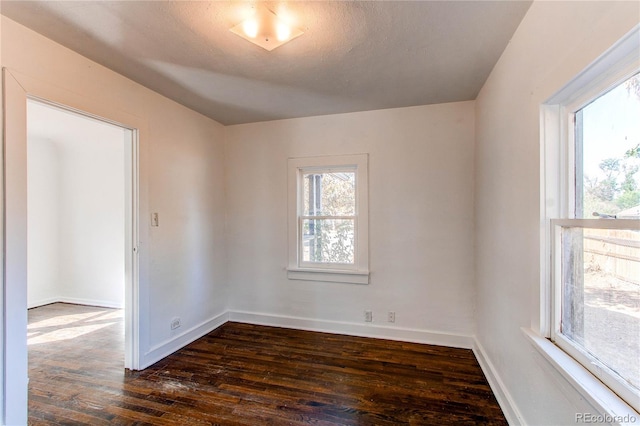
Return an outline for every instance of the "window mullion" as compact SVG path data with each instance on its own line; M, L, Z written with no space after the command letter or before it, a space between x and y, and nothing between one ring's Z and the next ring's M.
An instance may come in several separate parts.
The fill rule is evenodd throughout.
M573 116L574 141L573 148L574 153L573 157L573 176L575 180L575 187L573 196L574 204L574 213L573 217L578 218L585 218L584 203L584 161L583 130L583 112L580 108Z
M301 215L300 218L304 220L355 220L357 216L353 215L335 216L329 216L325 215L321 216L315 216Z

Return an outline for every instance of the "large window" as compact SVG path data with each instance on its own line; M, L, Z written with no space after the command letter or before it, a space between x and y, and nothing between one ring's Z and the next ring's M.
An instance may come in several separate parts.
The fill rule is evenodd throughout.
M289 187L290 191L289 220L289 278L296 279L361 283L368 283L367 200L367 155L350 155L346 156L299 158L289 160Z
M576 111L574 115L575 172L575 218L591 218L595 216L605 218L640 218L640 74L636 74L617 84L610 90L598 96Z
M636 63L585 74L561 93L562 101L551 108L560 120L554 124L561 134L554 154L550 149L546 154L546 207L549 224L550 279L548 337L636 410L640 410L640 77ZM545 125L555 122L547 116Z

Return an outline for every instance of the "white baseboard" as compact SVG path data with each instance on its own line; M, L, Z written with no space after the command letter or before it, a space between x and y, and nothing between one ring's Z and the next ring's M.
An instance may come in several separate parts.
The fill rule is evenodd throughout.
M51 297L53 298L44 299L29 303L28 306L29 309L46 305L54 303L66 303L99 307L120 309L124 308L123 303L117 303L110 301L99 300L93 299L87 299L68 297Z
M362 324L266 314L238 311L226 311L192 328L153 347L145 354L139 369L144 369L230 321L252 324L347 335L385 339L468 349L472 349L506 418L510 425L526 425L514 401L482 347L475 337L470 335L437 332L426 330L399 328L369 324Z
M362 324L295 317L237 311L229 311L229 321L296 329L364 337L368 337L435 345L472 349L474 338L470 335L436 332L427 330L392 327L369 324Z
M527 426L523 418L514 401L483 348L477 339L473 338L473 351L500 406L510 426L511 425L518 425Z
M68 297L63 297L59 299L59 302L83 305L94 306L99 307L120 309L124 308L123 303L120 303L111 301L92 299L88 299Z
M140 370L144 369L177 351L185 346L209 333L229 321L229 316L228 312L224 312L189 329L159 344L154 346L144 354L144 358L141 361Z
M60 301L60 298L56 297L52 297L50 298L37 300L35 301L28 302L28 309L34 308L50 304L55 303Z

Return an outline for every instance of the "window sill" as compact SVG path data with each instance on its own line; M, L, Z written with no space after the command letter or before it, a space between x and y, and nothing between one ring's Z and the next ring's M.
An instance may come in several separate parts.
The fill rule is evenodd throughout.
M288 268L288 278L295 280L315 281L344 283L361 284L369 284L369 271L328 270L292 268Z
M634 423L640 420L640 414L636 411L580 364L550 341L530 329L522 328L523 332L535 348L571 385L578 393L605 417L609 420L609 423L622 424L630 421Z

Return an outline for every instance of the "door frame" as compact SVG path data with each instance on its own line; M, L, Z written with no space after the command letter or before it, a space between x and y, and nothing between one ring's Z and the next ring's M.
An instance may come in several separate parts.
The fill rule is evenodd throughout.
M89 99L53 85L36 80L9 69L3 67L3 112L4 124L1 174L3 181L1 197L3 201L0 217L2 225L3 259L1 268L3 289L0 296L0 306L3 322L0 332L4 350L0 355L3 382L0 391L0 397L3 401L0 414L4 425L26 424L28 416L27 312L27 183L26 179L27 169L27 100L31 99L118 126L125 130L125 206L126 210L125 231L125 344L124 367L133 370L140 369L140 308L144 309L147 304L140 304L140 145L140 132L146 132L146 123L139 118L95 100Z

